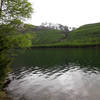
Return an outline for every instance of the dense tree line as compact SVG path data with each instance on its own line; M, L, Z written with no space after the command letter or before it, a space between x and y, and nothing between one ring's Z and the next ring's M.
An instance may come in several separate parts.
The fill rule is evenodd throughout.
M36 30L34 31L45 30L61 30L63 32L61 33L65 35L66 38L70 32L76 29L75 27L69 27L65 25L60 24L56 24L50 23L44 22L46 23L41 23L41 25L34 28Z
M56 29L66 31L66 32L71 31L75 29L75 27L69 27L65 25L60 24L56 24L50 23L44 22L46 23L41 23L40 27L43 28L44 27L50 29Z

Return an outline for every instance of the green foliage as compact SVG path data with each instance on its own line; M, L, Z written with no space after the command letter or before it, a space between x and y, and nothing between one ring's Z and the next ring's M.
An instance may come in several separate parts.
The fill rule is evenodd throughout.
M32 36L30 37L34 37L32 39L32 43L33 47L35 45L45 44L50 43L55 43L61 41L65 36L63 33L64 31L54 29L50 29L44 28L43 29L38 26L36 26L29 24L25 24L23 30L24 31L20 31L17 33L22 34L23 32L24 35L28 33Z
M92 45L96 44L94 45L98 44L96 45L100 44L100 23L96 23L98 24L91 24L82 26L79 28L71 32L68 37L67 41L74 43L72 44L77 44L82 45L80 44L88 45Z
M36 46L46 46L44 47L55 46L61 47L64 46L95 46L93 45L97 46L95 45L100 45L100 23L95 23L97 24L91 24L82 26L76 29L69 33L70 34L66 37L68 38L63 38L62 41L54 42L56 43L48 42L50 43L45 42L45 44L38 44L37 42ZM52 36L53 38L53 35Z
M32 36L28 34L23 35L21 34L17 34L20 29L22 29L22 24L23 26L22 20L25 20L26 18L30 18L33 11L32 6L31 8L31 3L30 3L26 0L1 0L0 9L0 89L1 89L5 78L7 75L10 63L11 63L12 57L11 59L12 53L12 49L22 47L20 48L27 47L31 46L31 40Z
M17 34L10 36L9 35L9 40L10 38L13 43L14 47L15 48L20 48L31 47L32 46L32 42L33 36L34 35L30 34L26 33L28 34Z
M35 32L35 36L33 40L33 45L36 44L41 44L54 43L59 41L65 36L61 33L63 32L59 30L51 30L47 29L49 30L41 30L37 32Z
M31 6L31 2L30 4L27 0L1 0L0 16L0 22L5 23L7 23L14 19L18 19L21 20L26 18L30 18L31 16L31 12L32 14L33 10Z
M1 88L3 84L1 83L3 83L6 76L9 68L8 68L11 61L11 59L9 55L10 55L9 47L10 49L11 47L10 42L6 35L6 34L0 34L0 88ZM1 29L0 32L1 33Z
M23 48L32 46L32 42L31 40L33 39L33 35L26 33L28 34L19 34L16 29L17 28L14 28L16 25L15 26L12 24L10 26L10 24L8 25L1 25L0 30L0 87L1 89L5 78L6 77L9 70L9 66L11 62L12 58L10 57L12 56L14 52L12 52L12 49L17 48ZM13 25L13 27L11 26Z

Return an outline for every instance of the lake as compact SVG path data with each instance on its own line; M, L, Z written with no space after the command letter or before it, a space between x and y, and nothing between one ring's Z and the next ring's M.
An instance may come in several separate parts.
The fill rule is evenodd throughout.
M12 67L11 66L12 71L9 75L9 77L13 77L12 81L7 88L8 95L12 97L13 99L14 100L100 100L100 48L75 48L77 49L71 48L47 48L49 49L44 48L42 49L33 49L27 50L17 56L16 58L13 62Z

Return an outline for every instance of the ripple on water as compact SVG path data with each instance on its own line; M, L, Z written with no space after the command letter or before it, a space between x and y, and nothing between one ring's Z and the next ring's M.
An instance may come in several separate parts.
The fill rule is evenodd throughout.
M16 77L11 83L7 89L7 90L9 93L14 99L15 100L99 100L100 96L100 78L100 74L97 70L97 69L93 72L90 70L86 70L86 68L80 68L80 66L73 66L73 64L71 65L56 66L50 69L44 69L40 67L32 67L28 69L22 68L24 69L19 71L19 70L12 74L13 75Z

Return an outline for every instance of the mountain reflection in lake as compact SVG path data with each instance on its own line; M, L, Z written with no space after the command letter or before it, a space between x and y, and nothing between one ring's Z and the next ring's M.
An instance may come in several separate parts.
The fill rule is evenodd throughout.
M51 48L53 49L38 49L28 50L22 54L17 57L14 62L12 66L12 73L9 75L15 77L15 79L9 85L7 89L8 95L12 97L13 99L14 100L100 100L100 49L55 49Z

